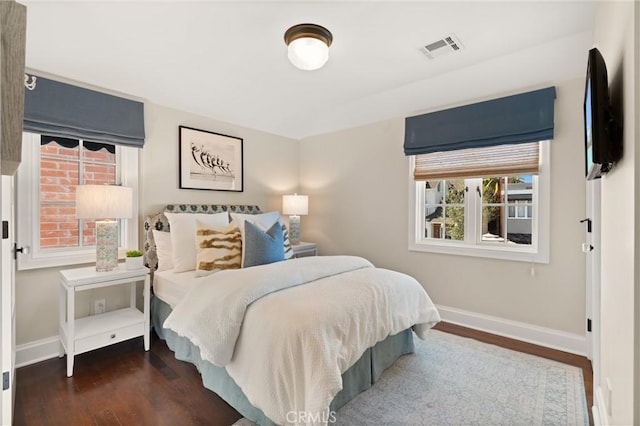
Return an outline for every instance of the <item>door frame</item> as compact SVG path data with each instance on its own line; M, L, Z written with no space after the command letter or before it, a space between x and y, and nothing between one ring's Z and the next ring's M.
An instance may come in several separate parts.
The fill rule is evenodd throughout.
M592 363L593 377L593 387L594 391L600 387L600 339L601 271L601 179L586 181L586 217L591 220L591 232L588 232L585 226L585 240L587 248L592 247L594 249L585 251L586 308L587 319L591 319L591 332L586 332L586 338L588 346L588 356Z
M2 393L0 407L0 423L5 424L12 424L15 398L15 294L15 261L13 255L13 246L15 231L14 221L15 217L14 210L13 186L14 182L13 176L2 175L0 179L0 196L2 221L7 221L8 225L6 238L1 238L0 247L0 340L0 363L1 367L0 374L3 378ZM4 389L4 374L8 374L8 387Z

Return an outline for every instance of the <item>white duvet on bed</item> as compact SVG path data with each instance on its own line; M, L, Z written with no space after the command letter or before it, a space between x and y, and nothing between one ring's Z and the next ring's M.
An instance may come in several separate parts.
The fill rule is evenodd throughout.
M166 320L164 326L189 339L199 347L202 358L225 368L253 405L259 408L278 425L312 419L309 423L325 423L329 418L329 404L342 387L341 375L359 359L366 349L392 335L412 326L420 338L440 319L437 310L420 284L414 279L398 272L375 268L365 259L348 256L308 257L233 271L222 271L198 281Z

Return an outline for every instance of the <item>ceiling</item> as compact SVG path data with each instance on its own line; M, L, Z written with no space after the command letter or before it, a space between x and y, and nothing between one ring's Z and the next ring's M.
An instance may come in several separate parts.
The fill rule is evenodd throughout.
M589 1L472 1L352 2L328 1L208 1L70 2L18 0L28 7L26 67L115 91L188 112L295 139L361 125L392 117L405 116L441 107L548 85L563 80L584 76L588 50L591 46L596 3ZM328 63L319 71L301 71L290 65L282 35L291 26L306 21L327 27L334 35ZM418 48L454 33L463 45L463 50L429 60Z

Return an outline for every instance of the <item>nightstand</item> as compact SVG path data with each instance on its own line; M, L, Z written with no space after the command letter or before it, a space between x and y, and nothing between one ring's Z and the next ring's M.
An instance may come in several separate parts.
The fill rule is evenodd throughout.
M73 376L74 356L89 351L140 336L144 337L144 350L149 351L150 311L150 277L147 267L136 270L127 270L124 263L120 263L117 269L107 272L97 272L94 266L60 271L59 318L60 357L67 353L67 377ZM130 305L126 308L81 318L75 318L75 296L76 292L111 286L122 285L130 285ZM144 281L143 299L143 313L136 308L136 282Z
M301 241L298 245L292 245L293 257L315 256L318 254L317 247L316 243L304 242Z

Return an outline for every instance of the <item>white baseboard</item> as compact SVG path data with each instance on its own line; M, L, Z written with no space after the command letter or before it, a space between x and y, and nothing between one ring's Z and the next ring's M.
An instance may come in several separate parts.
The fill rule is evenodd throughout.
M530 343L558 350L584 356L588 356L586 336L583 336L529 324L486 315L445 306L436 305L443 321Z
M486 315L444 306L436 305L439 311L443 321L539 345L579 355L586 356L587 352L587 346L586 337L560 331ZM16 367L18 368L59 356L59 341L57 336L19 345L16 349Z
M606 403L604 397L602 387L598 386L594 393L594 405L592 408L593 418L595 426L608 426L608 419Z
M56 336L16 346L16 368L17 368L29 365L42 361L54 358L59 356L59 338Z

